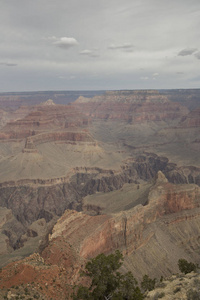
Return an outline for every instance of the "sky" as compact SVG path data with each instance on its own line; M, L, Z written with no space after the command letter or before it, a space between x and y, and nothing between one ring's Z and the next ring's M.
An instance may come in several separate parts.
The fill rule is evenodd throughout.
M86 0L0 0L0 92L60 90L111 90L134 89L163 89L186 88L200 88L200 0Z

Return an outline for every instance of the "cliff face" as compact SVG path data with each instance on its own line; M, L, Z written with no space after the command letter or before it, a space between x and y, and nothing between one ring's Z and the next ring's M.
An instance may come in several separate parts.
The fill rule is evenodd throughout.
M68 143L74 144L77 142L88 142L92 143L95 147L96 143L95 142L89 133L85 132L60 132L56 131L58 132L41 133L31 137L27 137L25 147L23 150L24 152L28 151L29 152L31 151L35 152L35 146L39 144L50 142L62 141Z
M138 123L152 121L156 122L160 121L164 121L168 122L179 119L188 113L188 110L184 107L177 103L170 102L166 96L162 95L157 91L118 91L116 92L106 92L105 95L97 96L91 99L81 97L74 102L73 106L77 107L81 111L93 119L100 119L104 120L108 119L125 121L131 123Z
M187 116L183 117L179 125L182 127L190 128L191 127L200 127L200 108L198 108L190 112Z
M79 113L75 108L70 105L63 106L61 105L42 105L40 106L36 106L33 112L30 113L23 118L16 121L10 122L1 130L0 135L0 139L20 139L25 138L29 136L34 136L43 132L56 130L64 130L68 128L78 128L86 126L89 124L88 118Z
M130 210L111 215L90 216L73 211L66 211L54 227L50 238L50 242L55 241L62 236L70 243L81 257L90 258L102 253L110 253L117 249L121 250L125 256L125 267L133 272L136 277L141 277L143 273L149 271L157 277L172 272L177 272L177 265L178 257L184 257L196 260L200 258L198 252L200 246L198 241L194 242L192 241L198 237L198 228L200 221L200 201L200 188L195 185L182 185L178 187L165 181L157 181L150 191L148 198L148 202L145 206L139 205ZM184 224L188 218L187 233L181 234L180 230ZM156 259L157 254L157 261L153 267L150 263L151 259L153 263ZM165 257L165 262L163 265L163 257Z
M150 180L154 178L159 170L162 170L167 176L169 180L178 181L181 183L187 183L189 177L192 182L199 183L200 171L196 170L192 177L191 172L185 172L185 176L179 174L181 171L171 166L166 158L161 157L151 154L138 156L137 159L128 161L117 171L98 169L100 168L76 168L69 173L66 177L43 180L39 179L32 180L28 179L1 183L0 188L1 197L0 201L0 205L12 210L15 219L15 223L23 227L17 233L12 226L6 229L6 233L11 247L15 249L23 246L23 239L22 235L26 233L28 227L34 222L42 218L44 218L47 223L54 219L54 217L62 215L66 209L71 209L82 210L82 198L89 194L93 194L97 192L108 192L120 189L126 183L134 182L138 183L142 180ZM165 209L172 213L176 212L177 208L176 203L176 198L173 194L177 194L178 187L173 190L171 186L166 197L168 200L168 205ZM183 198L182 208L186 200L186 208L190 208L189 203L190 198ZM160 199L163 194L154 196ZM191 199L193 199L193 194L191 194Z
M33 180L27 179L16 181L5 182L0 184L1 194L0 205L9 208L13 208L16 217L22 221L23 223L27 221L31 222L37 219L39 211L42 209L60 216L68 206L69 204L71 208L79 207L81 197L98 192L107 192L121 188L123 184L139 180L149 180L153 178L159 170L167 173L168 169L172 169L166 158L161 157L151 154L147 154L142 156L139 156L134 160L127 161L118 171L108 170L97 168L75 168L65 177L48 179L44 180L38 179ZM184 178L186 182L188 178Z
M23 118L29 113L36 108L33 107L31 106L29 107L22 107L13 112L7 111L3 111L5 110L0 109L0 128L3 128L9 122L13 122L19 119Z
M125 250L127 255L139 247L140 240L145 224L149 224L154 222L162 216L180 212L184 210L190 210L199 207L200 188L195 185L184 185L178 186L165 182L163 183L157 182L151 190L148 197L148 203L144 206L138 206L129 211L121 213L112 217L98 216L94 217L90 216L84 216L83 214L72 211L66 211L53 230L53 233L50 239L53 239L60 235L67 235L68 240L72 242L78 232L83 240L80 244L80 238L77 238L78 244L74 247L79 250L80 254L86 257L91 257L102 252L110 252L118 248ZM90 225L94 222L96 222L95 226ZM79 232L76 228L80 228ZM98 230L92 229L94 228L98 228Z
M177 271L177 261L181 257L198 262L200 249L199 240L200 213L199 202L200 171L199 164L199 109L188 113L188 109L176 103L169 101L168 95L153 91L119 91L89 98L81 97L71 105L54 105L52 101L33 107L22 107L14 113L9 112L13 117L0 132L0 205L4 214L0 218L0 242L2 246L1 264L9 262L11 257L17 259L24 257L35 251L40 251L41 256L32 256L4 269L0 284L8 287L21 282L37 282L36 290L41 285L47 298L63 299L59 290L63 289L65 299L67 295L66 283L77 282L81 265L88 259L102 252L109 253L119 248L125 256L124 268L133 271L135 276L139 278L146 273L157 277ZM101 215L103 206L90 202L85 210L83 198L88 195L92 195L97 198L100 193L108 193L108 199L114 190L117 196L119 188L121 197L116 210L104 210L107 214ZM136 187L133 192L135 201L130 197L121 212L120 201L123 201L124 185ZM189 155L195 163L180 163L179 157L185 159ZM148 181L148 189L137 194L137 189L141 189ZM3 118L8 118L8 112L0 112ZM49 295L43 277L45 275L49 288ZM86 213L80 213L84 208Z
M18 285L22 282L27 284L33 281L35 290L39 290L41 285L44 289L45 283L49 288L41 292L49 298L53 296L57 299L63 299L67 296L66 283L71 284L77 283L79 279L79 271L87 259L93 257L102 252L107 254L117 249L121 250L125 256L124 269L132 271L134 275L138 278L145 274L159 278L162 275L166 276L177 271L177 262L180 257L198 262L199 256L199 250L200 246L198 236L198 228L200 224L200 188L195 185L176 185L169 183L162 172L158 172L158 176L147 197L146 205L138 205L130 210L121 212L117 214L92 216L79 212L71 210L67 210L57 222L53 228L52 233L49 237L47 245L40 256L35 254L19 262L10 264L3 269L0 284L1 288L3 285L8 288L14 284ZM56 294L58 286L62 289L63 295Z

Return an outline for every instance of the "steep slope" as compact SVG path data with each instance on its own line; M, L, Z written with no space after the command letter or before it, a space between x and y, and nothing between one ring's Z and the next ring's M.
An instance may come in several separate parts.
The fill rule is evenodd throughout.
M20 139L29 136L35 135L44 131L57 130L65 129L69 127L80 127L83 125L88 125L89 121L87 118L82 115L70 105L63 106L59 105L52 105L47 103L47 105L40 105L36 107L34 111L29 114L24 118L13 122L9 122L1 131L0 139Z
M86 258L91 258L102 252L109 253L119 248L126 256L125 263L125 267L132 270L136 277L139 277L146 272L155 276L167 275L177 271L176 261L179 257L192 258L197 261L199 258L199 250L200 246L198 238L199 234L198 229L200 221L200 190L198 186L194 185L182 185L178 186L168 183L163 174L159 171L157 180L155 184L150 190L147 201L145 206L140 205L136 206L130 210L106 216L85 216L81 213L70 211L66 211L60 220L54 227L50 240L55 240L60 236L64 236L80 255ZM187 228L187 232L182 233L182 228ZM187 225L184 223L187 219Z
M95 119L102 119L106 120L108 119L126 121L130 123L137 123L153 121L157 122L162 121L170 122L178 119L188 113L187 109L179 104L169 101L167 97L162 95L157 91L152 90L150 91L111 91L107 92L103 95L97 96L91 99L80 97L75 101L73 105L79 109L87 115Z
M184 164L189 165L195 165L200 166L199 147L199 117L198 110L189 113L188 109L180 104L181 100L178 103L170 101L168 95L157 91L149 90L145 91L113 91L107 92L103 95L90 98L79 97L72 105L74 106L93 120L90 131L96 140L98 140L108 145L121 144L121 149L125 149L133 154L139 151L146 151L153 152L159 155L167 156L173 162L178 162L180 166ZM186 120L190 120L190 124L197 124L194 126L186 126Z
M187 116L183 117L179 125L179 126L184 127L190 128L191 127L200 127L200 108L196 109L190 112Z
M79 279L79 271L83 265L86 259L93 257L101 252L108 253L120 248L126 258L122 269L131 270L136 277L140 279L142 275L147 274L160 278L160 276L167 276L178 271L177 262L179 258L185 258L191 261L198 262L200 245L199 236L200 214L200 188L195 185L178 185L170 184L162 173L158 171L158 176L156 181L152 186L147 197L146 205L138 205L129 210L114 214L92 216L71 210L66 211L53 228L52 233L49 237L48 244L39 256L35 254L24 260L11 264L4 268L1 274L0 286L11 287L12 285L29 284L29 289L37 291L47 297L52 297L55 299L65 299L66 295L70 292L70 285L76 283ZM58 291L58 286L62 290L63 296ZM32 286L29 283L34 282Z
M2 279L2 283L9 287L12 282L18 284L24 280L29 284L31 280L37 282L35 288L39 291L41 282L45 297L55 297L60 285L67 295L66 283L74 283L78 278L78 271L85 260L101 252L109 253L119 248L126 256L124 268L132 270L139 279L144 274L167 275L177 271L177 261L180 256L197 262L199 258L199 195L200 177L199 134L199 109L191 112L180 104L169 101L168 96L156 91L111 91L91 98L81 97L71 105L55 105L51 99L42 104L32 107L22 107L13 113L13 118L0 130L0 205L2 209L0 215L0 241L2 248L0 264L5 265L13 260L18 260L28 256L35 251L39 251L43 258L33 256L19 262L19 278L15 276L15 263L3 270L6 280ZM47 277L47 285L52 287L48 293L43 276ZM165 176L160 173L155 184L154 179L158 171L162 171ZM53 288L55 278L59 279L56 289ZM23 274L27 274L27 281Z
M70 169L79 165L84 165L84 160L86 167L101 159L101 154L104 155L103 150L97 143L88 131L89 119L80 113L72 106L52 105L52 102L48 100L46 103L35 107L34 110L23 118L16 121L9 122L0 132L0 181L14 180L22 178L24 179L35 178L54 178L60 176L65 176Z
M153 154L147 154L139 156L135 159L128 160L117 170L86 167L82 168L73 168L66 176L43 179L23 179L16 181L11 181L0 183L0 206L12 209L14 219L11 227L8 223L5 232L5 225L2 227L8 238L10 248L6 250L12 252L13 257L16 255L14 250L23 247L26 241L23 236L29 229L32 223L44 217L46 223L51 224L51 222L55 222L55 218L62 215L66 209L87 210L92 210L95 214L100 212L104 209L111 212L118 212L123 209L127 210L139 204L146 204L148 192L151 184L144 184L144 181L152 180L158 171L163 170L170 181L178 183L196 183L200 185L200 169L196 168L177 168L175 164L170 164L167 158L157 156ZM114 193L115 190L114 199L110 195L106 196L108 200L112 198L113 208L111 203L101 205L91 199L86 206L82 199L89 194L101 193L109 192ZM127 191L122 185L131 183L129 190L132 186L134 191L130 191L128 195L122 196ZM117 198L121 188L120 197L126 200L122 203ZM5 263L6 259L2 257L1 263ZM16 232L15 228L22 228ZM148 187L143 190L144 185ZM135 194L132 198L131 194Z
M159 92L163 95L167 96L169 100L180 103L180 104L185 106L191 111L199 107L200 107L200 89L174 89L172 90L159 90Z

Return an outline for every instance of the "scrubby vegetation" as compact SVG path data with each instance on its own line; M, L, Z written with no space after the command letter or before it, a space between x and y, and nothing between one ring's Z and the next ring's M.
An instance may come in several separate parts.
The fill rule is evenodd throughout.
M101 254L89 261L82 272L82 275L89 279L88 286L81 285L74 287L74 291L72 297L73 300L123 300L135 300L150 299L154 300L164 298L170 292L172 299L176 299L176 295L180 293L185 293L186 299L191 300L200 299L199 279L196 278L191 273L188 278L183 278L189 275L175 275L171 278L163 282L164 278L161 276L161 280L156 282L156 278L152 279L148 275L144 275L141 282L141 290L137 281L131 272L123 274L118 271L123 262L123 257L121 252L117 250L114 254L107 255ZM178 264L179 269L182 273L187 274L198 270L198 265L187 261L184 259L179 259ZM182 279L187 282L191 276L191 283L193 288L188 289L188 283L186 283L186 289L181 281Z
M123 261L123 257L121 253L117 250L115 254L111 254L107 256L103 254L98 255L98 256L87 263L83 272L83 274L91 279L91 282L89 287L82 286L82 285L76 288L72 296L73 300L85 299L92 300L92 299L99 300L106 300L110 299L115 300L121 300L125 299L136 300L140 300L144 299L143 293L141 291L138 285L137 281L133 276L131 272L124 274L120 273L118 270L121 266Z
M145 275L144 274L143 279L141 283L141 288L145 291L150 291L154 289L155 287L156 282L156 278L152 279L147 275Z
M178 264L179 269L182 273L186 274L192 272L192 271L196 272L197 271L198 265L191 262L186 261L188 260L183 259L179 259Z
M141 300L146 299L150 300L169 299L175 300L177 299L200 300L200 274L198 271L198 265L187 261L183 259L179 259L178 266L182 274L173 275L168 278L152 279L148 275L144 275L139 286L138 282L131 272L124 273L120 272L123 261L123 256L121 252L117 250L115 253L109 255L101 254L87 262L84 268L81 272L82 277L82 285L75 286L71 295L71 286L67 286L70 288L66 299L81 300ZM59 297L47 293L48 287L46 284L45 288L33 282L30 284L12 285L10 289L3 288L0 294L0 299L27 299L25 300L32 299L58 299ZM52 278L52 285L56 280L56 278ZM191 271L197 271L195 273Z

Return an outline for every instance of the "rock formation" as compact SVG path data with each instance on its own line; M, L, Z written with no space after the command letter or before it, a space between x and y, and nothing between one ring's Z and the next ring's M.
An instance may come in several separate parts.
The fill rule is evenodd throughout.
M200 127L200 108L196 109L190 112L189 114L182 118L182 119L179 125L182 127Z
M29 284L34 281L34 289L39 291L40 287L44 288L45 284L50 287L52 282L56 282L52 287L41 292L46 296L62 299L59 293L56 297L57 283L63 290L63 295L67 296L66 283L73 284L79 280L79 271L87 259L93 257L102 252L109 253L117 249L121 250L125 256L124 269L132 271L134 275L139 279L145 274L159 278L161 276L167 276L177 271L177 262L180 257L195 261L199 260L199 233L198 229L200 221L200 188L195 185L176 185L169 183L163 173L159 171L157 178L152 186L148 195L146 205L138 205L129 210L114 214L92 216L79 212L71 210L67 210L57 222L53 228L52 233L48 239L48 243L40 255L35 254L21 261L9 265L3 269L1 276L0 286L10 287L14 284L19 285L22 283ZM33 227L29 234L34 234Z
M49 93L39 99L34 98L38 105L34 106L23 106L15 110L24 99L16 98L16 102L9 111L6 107L6 100L0 97L0 105L5 106L5 111L1 111L2 119L0 134L0 242L2 246L0 263L3 268L0 286L9 288L15 284L35 282L32 291L36 290L44 298L62 299L61 289L65 298L69 295L65 284L75 284L79 279L79 270L86 260L102 252L109 253L119 248L125 256L123 269L132 271L139 280L144 273L157 277L177 272L177 261L181 257L198 262L199 258L200 193L199 120L199 110L196 106L191 112L179 103L171 102L168 93L153 91L110 91L91 98L82 96L70 105L56 105L56 96ZM120 190L120 197L112 200L118 202L115 209L105 203L110 196L116 195ZM103 204L96 201L99 195L106 195ZM90 200L85 204L85 197L91 195ZM127 187L134 190L126 195ZM13 260L19 261L5 266ZM121 203L129 197L127 203ZM9 101L15 101L11 96Z
M79 109L87 115L94 119L106 119L126 121L130 123L137 123L153 121L157 122L162 121L170 122L170 121L179 119L188 113L187 109L179 104L175 103L169 101L167 97L162 95L157 91L120 91L115 92L114 91L110 92L106 92L104 95L97 96L91 99L80 97L75 101L73 105Z
M200 170L184 170L184 173L169 164L167 159L151 154L147 154L142 156L138 156L135 160L129 161L125 164L117 171L94 168L75 168L65 177L46 179L28 179L6 182L0 184L0 192L1 194L0 205L12 210L16 221L21 223L23 229L13 233L13 229L7 230L6 233L10 241L10 245L14 249L24 244L22 236L25 232L27 227L33 222L44 217L47 223L54 219L55 216L61 216L66 209L75 209L79 211L82 209L82 198L89 194L93 194L97 192L108 192L122 188L124 184L134 182L138 183L142 180L152 180L156 175L159 170L163 171L170 181L181 183L194 182L200 185ZM157 182L167 180L161 172L158 176ZM173 192L172 197L173 200Z
M59 129L59 130L67 128L86 126L88 125L89 121L86 117L77 112L72 106L68 105L68 106L51 105L43 105L36 107L34 111L29 114L24 118L16 121L10 122L1 130L0 135L0 139L20 139L35 135L47 131Z

